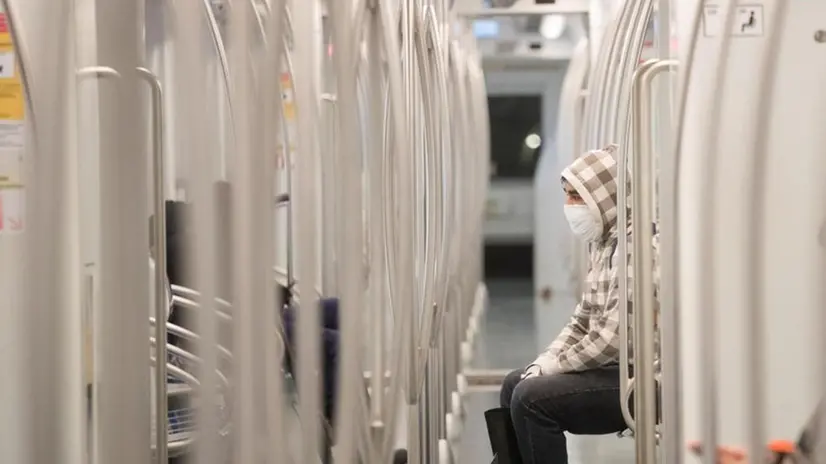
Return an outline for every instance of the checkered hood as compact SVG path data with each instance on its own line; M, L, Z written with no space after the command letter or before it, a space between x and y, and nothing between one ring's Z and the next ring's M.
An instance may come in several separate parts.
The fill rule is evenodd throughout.
M593 214L601 220L603 241L617 236L616 220L618 211L617 204L617 176L616 145L610 145L604 149L588 152L578 158L562 172L562 178L570 184L580 195Z

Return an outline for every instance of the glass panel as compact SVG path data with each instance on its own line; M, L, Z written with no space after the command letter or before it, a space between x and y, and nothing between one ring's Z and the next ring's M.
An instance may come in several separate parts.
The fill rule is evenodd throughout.
M542 99L541 96L496 96L488 98L490 110L492 178L533 178L536 165L541 151L543 140L541 130L541 113Z

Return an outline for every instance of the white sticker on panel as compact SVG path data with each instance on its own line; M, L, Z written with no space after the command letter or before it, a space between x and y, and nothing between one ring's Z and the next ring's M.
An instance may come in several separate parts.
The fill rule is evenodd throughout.
M23 189L8 189L4 190L0 190L0 216L2 216L0 229L5 233L21 233L24 229L25 204L24 206L25 196Z

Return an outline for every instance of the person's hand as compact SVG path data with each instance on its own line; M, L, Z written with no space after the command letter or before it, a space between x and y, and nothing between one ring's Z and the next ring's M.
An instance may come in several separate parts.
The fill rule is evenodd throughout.
M522 380L533 377L538 377L541 373L541 371L540 366L536 365L537 364L533 364L527 367L522 375Z

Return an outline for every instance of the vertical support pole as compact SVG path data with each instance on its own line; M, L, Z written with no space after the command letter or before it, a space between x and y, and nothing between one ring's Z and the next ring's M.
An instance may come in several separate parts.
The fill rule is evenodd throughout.
M287 51L284 46L286 6L286 0L275 0L267 15L264 31L265 41L263 64L264 85L259 84L263 103L261 110L263 122L263 149L260 156L256 156L257 169L255 198L257 209L254 216L259 216L256 224L260 234L263 247L256 258L256 279L263 279L263 288L256 288L257 292L264 291L263 302L259 315L265 341L265 354L266 390L265 399L267 415L267 442L271 449L278 450L286 449L284 411L284 379L281 371L282 361L287 349L279 349L279 340L284 332L280 316L275 318L275 323L271 325L266 322L271 315L270 308L281 308L284 302L272 290L271 270L274 264L279 262L279 247L275 244L276 231L281 228L277 209L270 206L270 197L281 191L280 178L276 169L276 161L270 157L277 152L280 139L285 155L288 151L286 140L279 136L284 119L282 98L279 86L282 60ZM278 464L283 462L283 457L275 453L269 453L267 464ZM285 162L285 169L290 170L289 166Z
M409 132L408 152L401 156L397 165L398 185L399 216L402 221L398 235L399 250L397 263L398 267L398 297L400 313L406 320L406 331L404 342L408 355L407 366L408 446L408 458L410 464L421 464L421 433L418 406L419 397L418 386L418 320L414 298L416 286L414 267L415 254L414 235L410 233L416 226L415 217L414 197L416 164L414 158L417 146L414 139L418 136L415 106L415 81L416 77L414 43L415 0L404 0L402 7L402 71L404 90L405 125Z
M316 126L318 111L318 58L320 54L320 41L316 32L320 14L318 1L292 0L290 10L293 14L294 40L296 107L298 115L298 130L295 187L293 194L296 234L298 241L293 243L296 248L298 286L303 310L298 312L297 325L297 382L302 393L299 412L302 419L302 462L310 463L318 459L319 439L322 432L320 421L321 390L317 373L321 364L318 300L316 285L318 270L318 218L317 177L320 169Z
M170 308L166 286L167 253L166 240L166 219L164 185L164 129L163 96L160 80L147 68L139 67L136 72L150 85L152 99L152 146L151 157L152 175L152 213L154 217L152 235L155 246L154 299L153 304L155 320L155 394L156 402L155 406L156 428L155 433L156 453L155 457L158 464L168 464L168 445L167 432L168 428L167 377L166 361L167 357L167 320Z
M222 64L226 64L223 48L211 10L210 3L188 1L170 3L177 44L178 63L175 93L180 106L175 115L179 155L185 155L182 172L186 175L187 201L192 203L192 225L199 232L192 243L187 243L185 250L184 272L191 277L200 295L199 303L202 310L193 319L194 330L201 338L195 346L202 363L196 368L196 376L202 383L197 399L199 403L206 406L196 411L196 428L201 439L196 441L193 454L198 463L214 464L220 461L222 450L216 438L220 427L215 407L219 400L217 369L219 364L217 355L218 329L214 308L216 272L215 209L214 180L219 178L216 160L220 155L218 127L211 125L215 121L202 110L204 95L215 95L203 73L217 54ZM210 50L204 42L204 37L212 36L214 49ZM204 163L196 162L195 154L202 156ZM228 73L224 84L229 85Z
M370 422L373 453L372 458L384 459L382 446L387 432L384 417L388 408L396 408L393 404L385 403L386 338L385 333L387 329L386 316L389 308L385 282L387 269L385 262L385 248L387 243L384 231L385 214L383 200L387 194L384 188L383 174L386 155L383 150L384 118L384 82L381 59L382 51L381 22L378 11L379 5L377 0L370 0L366 6L368 10L366 35L368 73L367 77L368 99L367 113L369 116L368 165L369 203L370 219L369 223L370 289L369 313L372 321L371 331L373 340L371 369Z
M99 395L99 462L142 463L150 462L150 373L147 367L147 330L135 330L147 327L147 310L150 306L147 266L148 230L146 226L148 189L147 172L146 122L147 88L139 79L136 69L143 64L143 28L144 14L142 3L129 0L99 0L96 4L96 20L99 63L117 71L122 77L100 87L101 255L101 307L107 309L100 312L99 381L95 386ZM50 461L38 459L32 462Z
M677 169L674 148L674 129L675 87L676 74L667 74L658 85L654 120L657 125L657 146L659 175L656 186L658 191L656 205L660 239L660 257L659 262L660 282L659 295L661 331L660 341L662 374L661 387L662 403L660 436L664 462L682 464L684 441L680 408L682 400L682 378L680 368L680 345L679 314L676 295L676 262L672 257L676 256L677 231L676 224L676 183L672 181ZM659 0L657 15L657 34L658 58L671 59L671 18L672 14L671 0Z
M252 64L250 58L250 28L254 20L252 8L249 2L239 1L233 4L230 10L231 37L233 46L229 57L232 68L232 80L229 90L235 111L236 133L234 162L231 170L232 188L232 241L228 244L232 258L232 270L234 383L232 403L234 414L233 455L235 462L252 463L259 460L258 451L260 432L257 409L260 398L256 384L261 377L256 368L257 350L261 348L259 336L261 332L256 330L255 312L264 303L256 296L256 281L254 255L259 252L256 240L261 238L255 231L254 206L257 202L255 196L255 181L256 135L259 131L260 119L253 116L253 95ZM214 303L208 299L206 308L211 308Z

